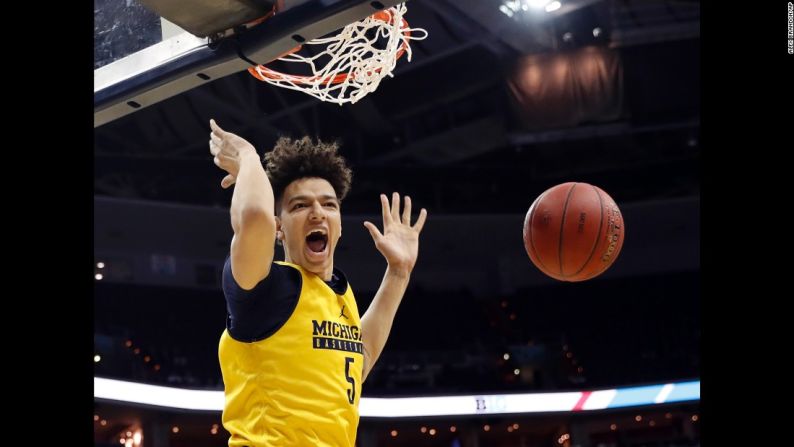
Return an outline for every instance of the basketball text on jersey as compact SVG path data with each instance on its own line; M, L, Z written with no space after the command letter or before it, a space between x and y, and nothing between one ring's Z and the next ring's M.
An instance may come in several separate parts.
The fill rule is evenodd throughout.
M316 320L312 320L313 332L313 349L330 349L349 352L363 353L363 345L361 342L361 332L359 327L348 325L326 320L320 321Z

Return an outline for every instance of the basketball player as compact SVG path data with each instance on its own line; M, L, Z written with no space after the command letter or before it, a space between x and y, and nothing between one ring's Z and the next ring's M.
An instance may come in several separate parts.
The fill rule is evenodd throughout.
M265 154L266 170L254 147L240 136L224 131L211 119L210 148L215 164L227 172L220 185L225 189L235 184L230 210L233 235L230 254L223 269L223 288L228 310L227 326L219 342L219 357L225 388L224 426L231 434L229 446L354 446L359 416L358 409L362 384L381 353L418 256L418 239L428 213L423 208L415 224L410 226L411 200L406 196L400 214L400 196L395 192L390 201L381 194L383 232L370 222L363 223L388 265L384 278L366 314L360 318L353 293L342 271L334 267L333 255L342 232L340 206L351 185L352 172L337 151L337 145L311 141L308 137L298 140L280 138L271 152ZM284 246L285 261L273 261L276 241Z

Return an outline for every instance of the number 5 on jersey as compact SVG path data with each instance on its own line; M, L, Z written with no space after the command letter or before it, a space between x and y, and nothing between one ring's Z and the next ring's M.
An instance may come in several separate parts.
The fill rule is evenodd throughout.
M350 357L345 357L345 372L346 380L351 384L351 388L347 390L347 396L350 404L353 404L355 399L355 381L350 375L350 365L354 362L354 358Z

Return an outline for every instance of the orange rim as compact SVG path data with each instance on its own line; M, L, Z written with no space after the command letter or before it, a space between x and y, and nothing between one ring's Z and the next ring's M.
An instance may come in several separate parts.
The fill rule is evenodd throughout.
M265 15L261 17L245 23L244 25L248 27L252 27L258 25L274 16L278 12L284 8L283 1L285 0L277 0L274 4L271 10Z
M296 84L312 84L321 78L317 76L288 75L269 68L262 64L248 68L248 72L253 76L261 81L272 80L280 80L288 78ZM321 83L325 85L333 85L345 82L355 72L339 73L330 79L324 80ZM392 20L392 15L384 11L378 11L370 17L385 22ZM407 50L408 46L408 42L404 40L397 52L396 59L401 58ZM403 30L403 35L410 38L411 34L408 28L408 23L403 17L401 27ZM298 51L303 47L300 45L280 55L277 59ZM276 12L274 11L267 16L257 20L264 20ZM381 72L378 68L375 72Z

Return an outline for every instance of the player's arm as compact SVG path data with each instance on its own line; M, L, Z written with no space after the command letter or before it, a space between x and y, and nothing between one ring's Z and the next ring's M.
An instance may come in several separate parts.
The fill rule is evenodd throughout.
M422 209L414 226L410 226L411 206L411 198L406 196L402 217L399 212L400 196L394 192L391 205L385 195L380 195L383 218L383 234L370 222L363 223L371 235L377 248L386 259L388 265L382 282L371 304L361 320L364 357L362 381L366 380L369 373L379 357L388 338L396 312L408 285L411 273L417 260L419 235L426 220L427 211Z
M276 223L274 213L274 196L271 186L255 148L246 140L232 133L226 132L211 119L210 149L216 165L229 173L220 184L225 189L236 183L231 201L230 212L231 222L234 233L231 245L231 268L234 279L241 288L249 290L269 274L274 254Z

